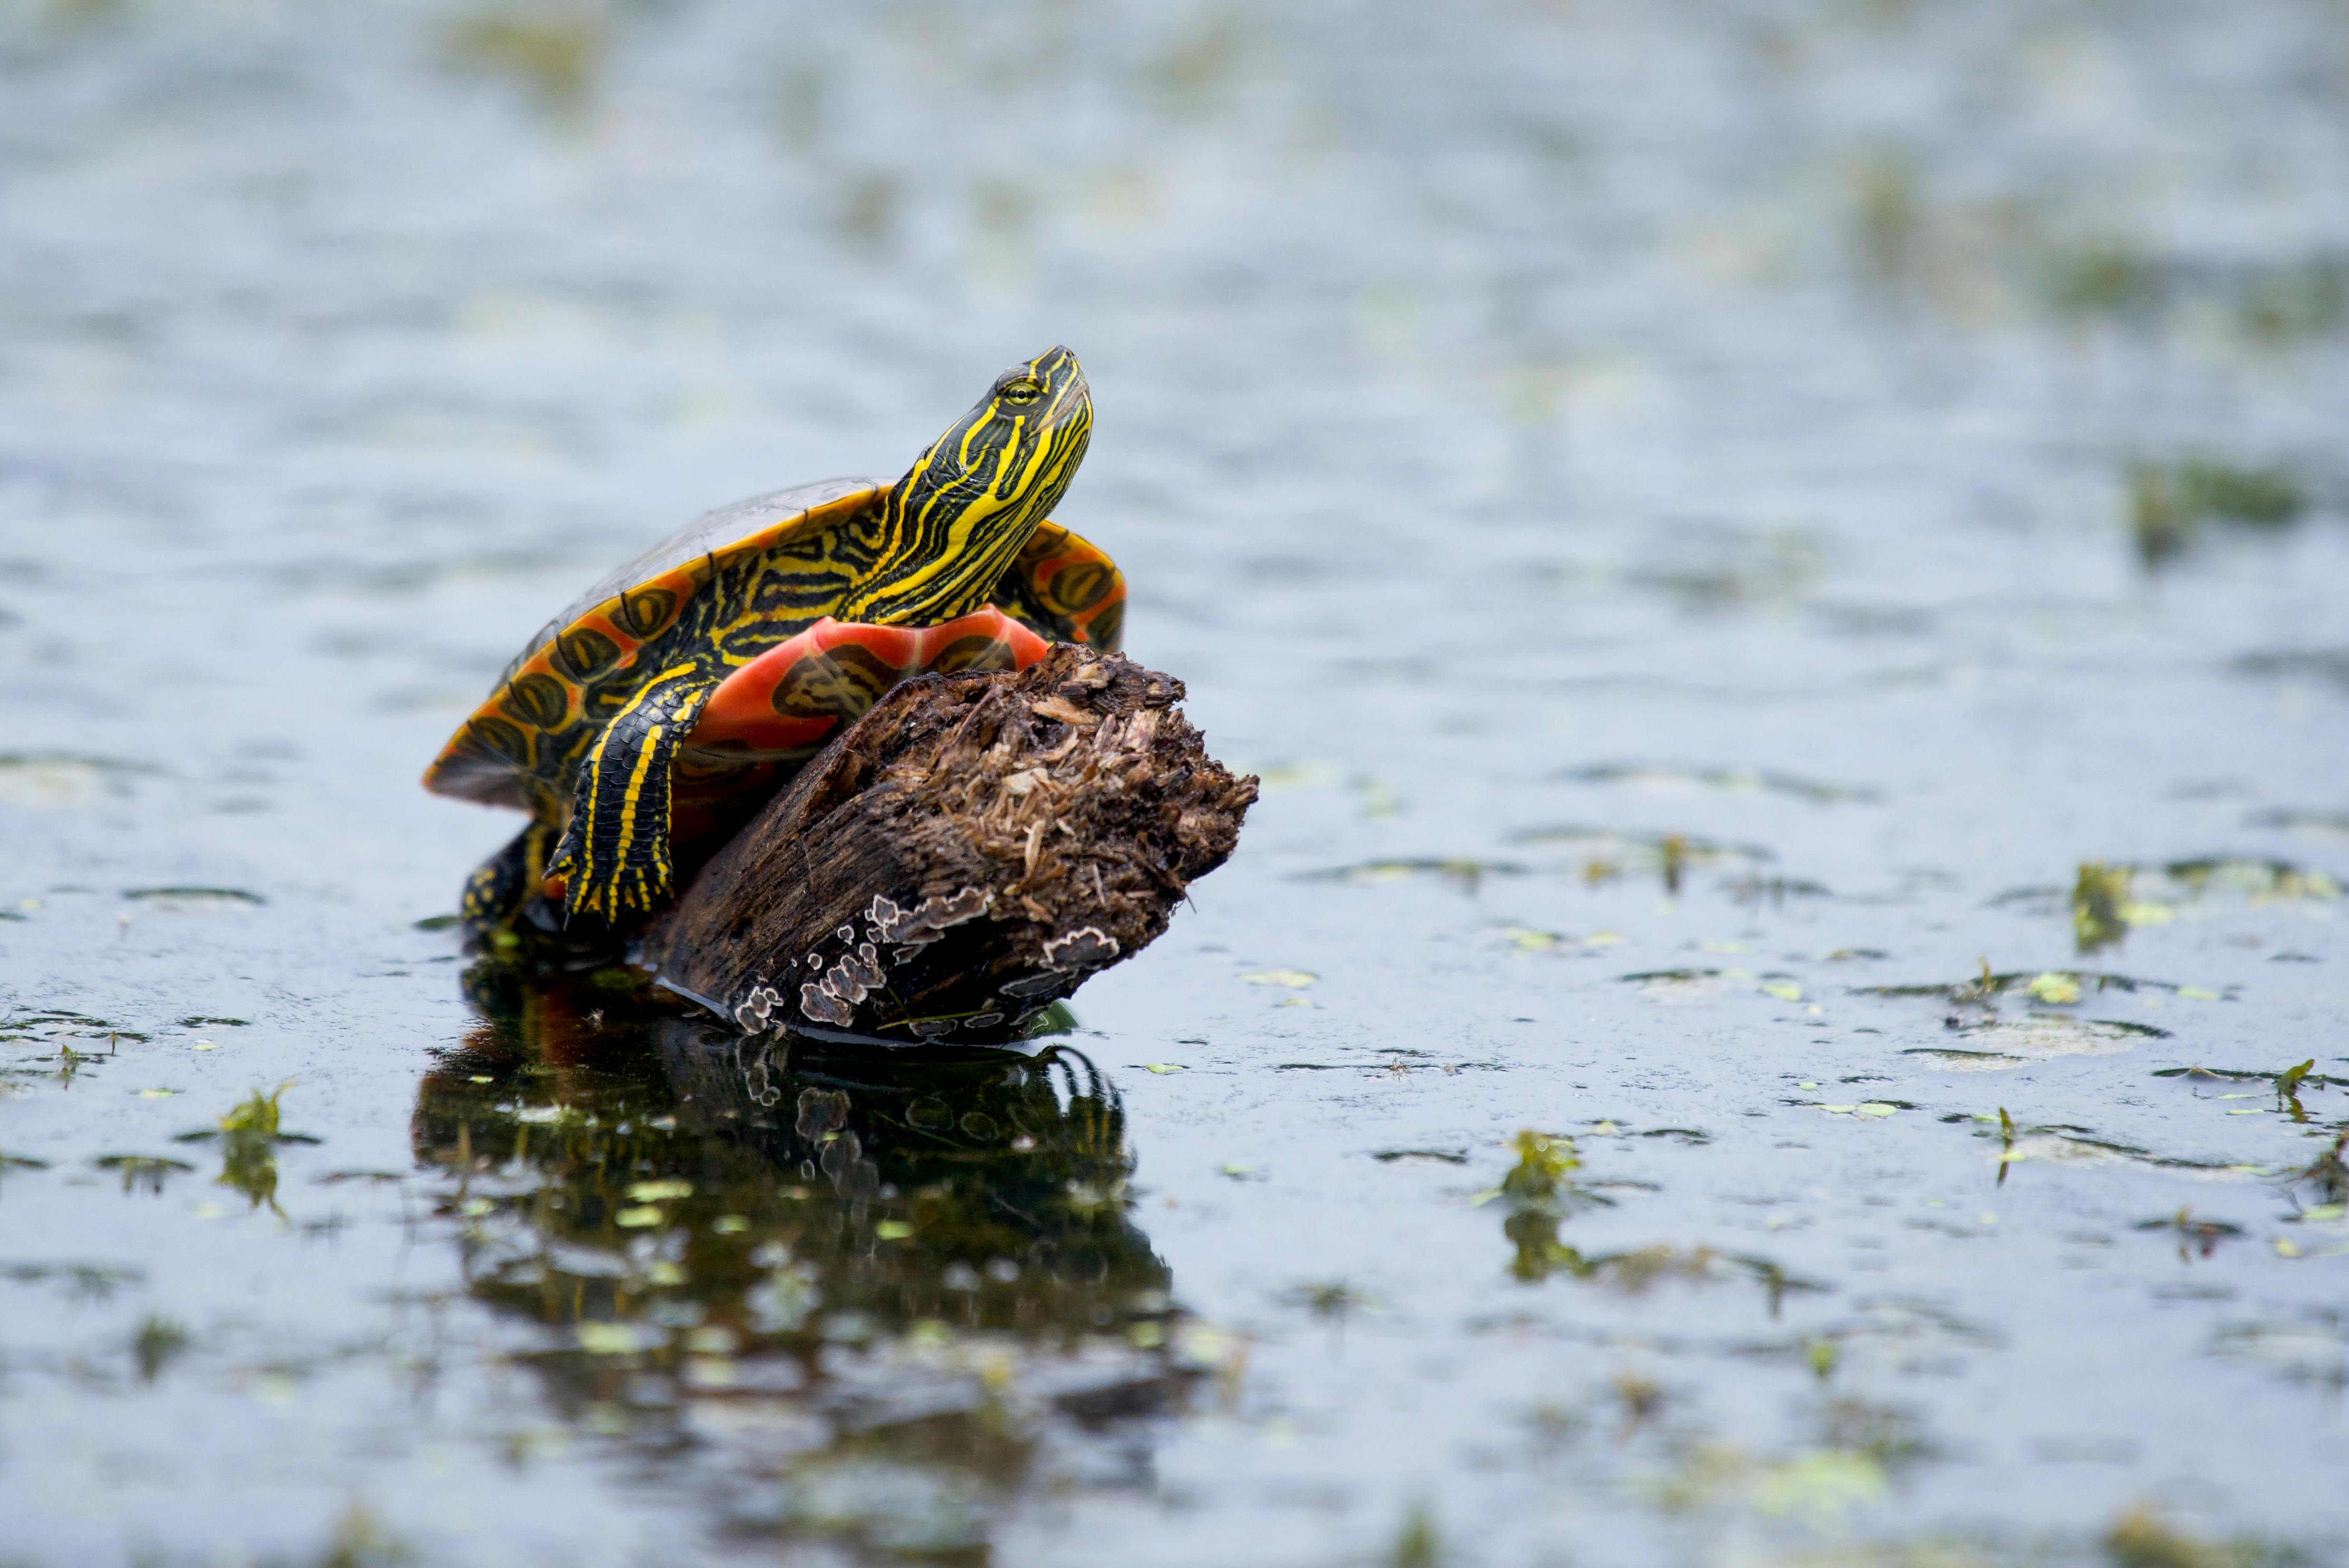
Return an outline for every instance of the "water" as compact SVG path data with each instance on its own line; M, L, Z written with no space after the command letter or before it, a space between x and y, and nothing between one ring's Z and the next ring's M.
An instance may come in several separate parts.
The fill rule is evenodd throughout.
M1508 1563L2340 1561L2349 1229L2322 1160L2344 1130L2341 896L2349 286L2349 20L2328 5L295 5L61 0L0 12L1 831L0 1563ZM1075 1029L1015 1058L933 1064L751 1052L595 985L544 994L468 964L435 917L514 820L423 795L415 776L524 636L581 585L708 505L828 473L896 473L999 366L1060 340L1083 354L1098 399L1093 450L1062 514L1127 568L1132 653L1182 677L1214 750L1267 780L1239 851L1157 945L1078 995Z

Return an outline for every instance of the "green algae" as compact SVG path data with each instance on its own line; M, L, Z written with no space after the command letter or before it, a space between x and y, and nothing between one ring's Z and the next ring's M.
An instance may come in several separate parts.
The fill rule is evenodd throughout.
M2213 527L2273 532L2292 526L2308 510L2309 497L2305 484L2289 469L2276 465L2250 465L2205 454L2191 454L2163 462L2139 461L2128 465L2127 479L2128 527L2139 558L2147 572L2158 569L2189 548Z
M1383 885L1413 882L1424 877L1444 881L1464 893L1475 895L1486 879L1528 875L1528 868L1514 862L1464 857L1422 857L1377 860L1299 874L1299 880L1336 882L1360 885Z
M174 1175L191 1171L193 1167L185 1161L160 1156L127 1154L99 1156L91 1161L95 1167L119 1173L121 1179L121 1190L127 1195L142 1190L150 1196L162 1196L169 1181Z

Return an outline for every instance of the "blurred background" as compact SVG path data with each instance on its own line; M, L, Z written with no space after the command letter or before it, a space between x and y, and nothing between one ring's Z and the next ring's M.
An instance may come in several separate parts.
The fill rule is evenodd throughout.
M2349 699L2349 9L2333 0L1454 0L729 3L719 0L0 0L0 1563L801 1560L1330 1563L2337 1560L2339 1194L2291 1183L2339 1129L2343 704ZM558 1306L485 1233L608 1158L618 1188L719 1182L759 1224L810 1143L754 1180L688 1147L528 1154L528 1127L674 1123L677 1089L592 1073L603 1009L458 984L446 910L513 820L422 795L414 778L533 629L581 586L708 506L834 473L894 478L1000 367L1059 341L1083 356L1097 399L1092 450L1061 515L1126 569L1129 652L1184 679L1212 748L1267 782L1249 835L1164 944L1077 999L1086 1073L936 1092L1046 1110L1009 1186L1067 1194L1102 1264L979 1315L1018 1354L930 1325L993 1253L940 1251L904 1291L845 1283L885 1235L703 1276L596 1221L622 1290ZM892 1349L872 1408L734 1400L729 1332ZM2146 1073L2214 1064L2251 1075L2241 1110L2305 1057L2332 1111L2251 1123ZM1564 1156L1510 1137L1628 1128L1612 1209L1568 1202ZM1072 1377L1088 1325L1153 1366L1003 1417L1005 1379ZM1583 1212L1636 1265L1562 1263L1555 1220ZM2102 1186L1991 1185L2020 1147ZM821 1079L864 1107L922 1103L920 1085ZM843 1225L876 1223L833 1171Z

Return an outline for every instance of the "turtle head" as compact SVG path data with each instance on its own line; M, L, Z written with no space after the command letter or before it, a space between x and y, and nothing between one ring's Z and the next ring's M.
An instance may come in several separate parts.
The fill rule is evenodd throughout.
M978 402L934 442L889 492L880 558L833 612L841 620L927 625L956 618L986 603L1003 573L1062 498L1086 450L1092 415L1089 387L1075 354L1059 346L999 375Z

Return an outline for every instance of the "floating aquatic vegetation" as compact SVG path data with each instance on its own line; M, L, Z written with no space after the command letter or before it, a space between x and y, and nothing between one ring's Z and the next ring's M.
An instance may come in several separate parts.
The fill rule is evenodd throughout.
M1859 1394L1847 1392L1825 1396L1814 1416L1818 1444L1826 1450L1866 1456L1889 1475L1939 1455L1939 1446L1929 1438L1923 1419L1910 1408L1868 1398Z
M2209 900L2238 897L2257 905L2299 903L2330 903L2344 896L2341 882L2328 872L2280 860L2236 856L2211 856L2137 864L2083 862L2068 898L2063 889L2043 886L2011 889L1989 901L1989 907L2014 908L2030 914L2051 914L2069 909L2081 951L2086 953L2122 939L2129 928L2167 923Z
M1375 1073L1394 1076L1433 1069L1450 1077L1467 1070L1485 1071L1504 1070L1504 1065L1495 1061L1448 1061L1431 1059L1415 1061L1404 1058L1426 1056L1424 1052L1401 1047L1380 1047L1380 1053L1388 1058L1382 1061L1343 1063L1284 1062L1274 1064L1274 1071L1346 1071Z
M65 810L129 794L130 779L160 772L153 765L98 757L54 752L0 753L0 804Z
M2002 1146L1998 1160L2002 1181L2006 1167L2025 1162L2040 1162L2076 1167L2132 1166L2197 1175L2209 1180L2243 1179L2261 1174L2263 1167L2163 1156L2142 1147L2097 1138L2090 1129L2061 1123L2018 1127L2002 1107L1995 1118L1981 1115L1943 1118L1947 1120L1970 1119L1977 1125L1977 1136L1999 1138Z
M98 1157L92 1162L97 1168L118 1172L121 1178L123 1193L129 1194L143 1189L150 1196L161 1196L171 1176L192 1171L193 1167L185 1161L160 1156L115 1154Z
M2210 1068L2200 1066L2158 1069L2152 1076L2194 1084L2264 1083L2274 1091L2276 1109L2287 1112L2295 1122L2305 1122L2311 1119L2302 1096L2330 1088L2349 1088L2349 1079L2314 1072L2315 1058L2310 1057L2298 1064L2272 1071Z
M2091 997L2153 991L2189 1000L2232 1000L2236 988L2220 991L2104 972L2064 970L1993 972L1985 959L1980 974L1966 982L1853 987L1853 995L1939 999L1951 1006L1943 1026L1969 1036L1969 1047L1992 1050L2033 1050L2042 1054L2080 1054L2106 1047L2121 1049L2136 1040L2168 1037L2166 1030L2130 1020L2087 1019L2044 1009L2076 1006ZM1997 1012L2001 1000L2023 999L2034 1010L2023 1021L2002 1019Z
M49 1053L15 1057L0 1070L0 1077L50 1077L62 1086L70 1086L85 1069L111 1064L123 1039L143 1042L150 1037L146 1033L117 1029L102 1020L72 1014L19 1015L0 1026L0 1043L31 1043L55 1047ZM0 1084L0 1095L30 1091ZM149 1097L167 1096L174 1090L143 1090ZM75 1040L89 1041L93 1049L77 1048ZM103 1040L103 1049L94 1048Z
M1830 556L1826 540L1818 531L1805 526L1781 526L1758 529L1713 527L1676 530L1665 542L1670 553L1669 564L1638 567L1610 575L1624 585L1669 596L1692 614L1707 614L1761 608L1786 609L1803 603L1827 578ZM1575 569L1566 567L1557 575L1562 584L1571 585Z
M1757 972L1741 969L1677 968L1629 974L1618 977L1619 982L1639 985L1642 998L1666 1006L1702 1006L1736 995L1763 995L1782 1002L1801 1001L1803 990L1794 976L1781 972Z
M2234 674L2256 677L2314 680L2349 688L2349 648L2295 648L2262 650L2242 654L2229 661L2226 669Z
M1621 982L1640 985L1641 995L1651 1001L1671 1006L1706 1005L1727 995L1748 991L1754 977L1751 972L1683 968L1644 972L1618 976Z
M1340 882L1361 885L1378 885L1407 882L1424 877L1435 877L1449 882L1464 893L1475 894L1487 877L1512 877L1528 874L1528 868L1514 863L1462 857L1385 859L1299 874L1299 880Z
M2128 525L2141 562L2150 572L2187 549L2211 527L2230 527L2275 532L2296 523L2310 503L2304 484L2288 469L2275 465L2246 465L2204 454L2186 456L2163 462L2138 460L2127 465L2127 479Z
M141 902L158 909L172 911L191 911L210 908L264 905L267 901L261 895L242 889L203 886L166 886L127 890L121 894L125 899Z
M2126 938L2129 923L2126 913L2131 872L2129 867L2110 867L2102 862L2085 861L2080 864L2072 900L2076 950L2085 955Z
M2207 1259L2213 1256L2220 1242L2243 1237L2245 1229L2230 1222L2195 1216L2190 1207L2179 1209L2174 1216L2139 1221L2134 1227L2141 1232L2162 1232L2176 1237L2179 1261L2188 1261L2190 1253Z
M1724 1253L1702 1245L1681 1249L1663 1243L1642 1248L1588 1257L1573 1272L1577 1278L1598 1283L1627 1296L1643 1295L1661 1283L1678 1282L1702 1285L1734 1279L1752 1280L1764 1285L1775 1318L1785 1295L1824 1292L1827 1286L1787 1274L1782 1266L1768 1259Z
M1305 1310L1317 1319L1339 1325L1355 1315L1381 1315L1386 1309L1382 1299L1343 1280L1307 1282L1286 1289L1279 1297L1284 1303Z
M541 111L558 117L574 117L585 108L603 68L609 44L605 18L595 10L585 6L536 4L483 5L447 24L440 42L443 60L454 70L504 77L527 90Z
M2253 811L2245 818L2244 824L2349 841L2349 813L2280 809Z
M1609 948L1624 944L1628 939L1619 932L1601 930L1580 936L1514 923L1500 926L1497 934L1516 952L1528 954L1545 952L1588 956Z
M1974 1354L2000 1346L2002 1336L1931 1302L1883 1297L1859 1303L1856 1315L1793 1338L1766 1342L1747 1347L1745 1353L1803 1362L1823 1381L1842 1371L1856 1370L1865 1377L1885 1372L1909 1377L1924 1375L1949 1376L1962 1372Z
M63 1286L71 1301L103 1304L123 1286L140 1283L145 1276L140 1269L121 1266L70 1263L67 1264L0 1264L0 1279L17 1284L57 1284Z
M2291 1178L2292 1186L2308 1188L2319 1206L2337 1209L2349 1202L2349 1159L2344 1159L2344 1151L2349 1151L2349 1131L2344 1131L2330 1147Z
M58 1046L57 1055L16 1058L36 1062L57 1060L86 1065L113 1056L122 1041L145 1042L150 1038L148 1033L122 1028L104 1019L61 1009L16 1013L0 1021L0 1045L16 1043ZM92 1042L93 1050L76 1050L71 1043L78 1040ZM105 1042L102 1054L94 1048L98 1042Z
M2138 867L2140 875L2157 872L2160 880L2150 888L2138 890L2148 896L2179 902L2226 894L2248 898L2254 903L2337 902L2344 896L2342 883L2327 872L2279 860L2234 856L2211 856L2163 862L2156 867Z
M142 1319L130 1342L130 1349L141 1383L153 1384L170 1366L191 1347L192 1338L181 1325L158 1314L149 1313Z
M2336 1311L2320 1308L2307 1311L2295 1318L2237 1325L2220 1330L2210 1345L2213 1355L2264 1367L2291 1381L2315 1384L2337 1389L2349 1386L2349 1326Z
M1449 1559L1431 1510L1423 1501L1409 1507L1393 1545L1387 1553L1387 1568L1440 1568Z
M1367 820L1386 820L1401 815L1404 808L1402 798L1389 782L1375 776L1364 775L1352 779L1351 787L1356 794L1361 816Z
M282 1130L280 1099L295 1083L290 1079L265 1094L258 1088L217 1119L215 1129L182 1134L179 1142L219 1141L223 1167L214 1184L231 1188L247 1197L250 1210L266 1205L281 1222L287 1218L275 1199L278 1176L275 1160L276 1146L287 1143L315 1145L321 1140L312 1136Z
M1887 302L1929 305L1963 320L2027 312L2080 327L2124 327L2138 333L2214 329L2249 347L2278 351L2329 337L2349 323L2349 258L2322 248L2296 255L2189 254L2125 232L2081 229L2082 205L2066 192L2038 187L1993 192L1938 193L1912 150L1897 146L1856 159L1847 187L1847 238L1857 275Z
M2081 998L2081 985L2077 976L2065 972L2048 971L2035 975L2026 986L2027 993L2034 1001L2049 1006L2066 1006L2076 1004Z
M1840 1532L1851 1511L1883 1500L1889 1489L1883 1467L1865 1453L1831 1449L1804 1449L1778 1460L1760 1460L1734 1444L1697 1443L1682 1453L1674 1470L1648 1480L1647 1492L1656 1506L1669 1514L1754 1512L1770 1518L1793 1516L1816 1532Z
M1835 895L1825 884L1806 879L1775 876L1766 877L1750 873L1743 877L1724 881L1719 885L1739 903L1750 907L1766 903L1775 908L1782 906L1791 898L1829 898Z
M1553 1208L1572 1196L1575 1191L1568 1178L1581 1166L1573 1140L1526 1130L1516 1135L1511 1145L1518 1156L1516 1162L1504 1176L1495 1193L1514 1208L1537 1207Z
M1577 875L1594 887L1630 875L1652 875L1661 881L1667 892L1677 896L1688 872L1693 869L1723 869L1752 874L1776 857L1760 846L1723 843L1682 833L1638 833L1578 826L1559 826L1524 830L1510 835L1513 842L1535 846L1568 848L1575 857L1560 869Z
M2146 1040L2169 1037L2166 1030L2126 1020L2090 1019L2058 1014L2034 1013L2021 1018L1990 1018L1963 1026L1959 1031L1974 1049L1969 1053L1928 1050L1907 1054L1943 1057L1971 1055L1980 1058L1971 1068L1961 1067L1955 1070L1990 1070L1995 1064L1990 1058L2005 1057L2013 1062L2063 1056L2108 1055L2129 1051Z
M354 1501L344 1509L315 1562L318 1568L406 1568L422 1560L415 1548L389 1528L365 1504Z
M1877 802L1880 796L1870 789L1826 782L1767 769L1615 763L1575 769L1557 775L1560 781L1628 787L1659 792L1708 791L1731 795L1781 794L1821 805Z
M1902 1050L1899 1054L1944 1071L1961 1072L1979 1072L2004 1070L2026 1065L2027 1057L1998 1051L1967 1050L1936 1047L1915 1047Z
M1581 1165L1573 1139L1529 1130L1521 1130L1509 1143L1517 1159L1497 1184L1475 1199L1478 1205L1497 1200L1505 1210L1503 1231L1516 1251L1510 1272L1520 1282L1537 1283L1560 1271L1578 1274L1585 1265L1579 1251L1558 1241L1558 1224L1578 1209L1612 1202L1572 1180Z
M2216 1540L2191 1534L2169 1522L2157 1506L2140 1501L2124 1512L2100 1542L2109 1568L2293 1568L2318 1561L2298 1546L2255 1537L2241 1536Z

